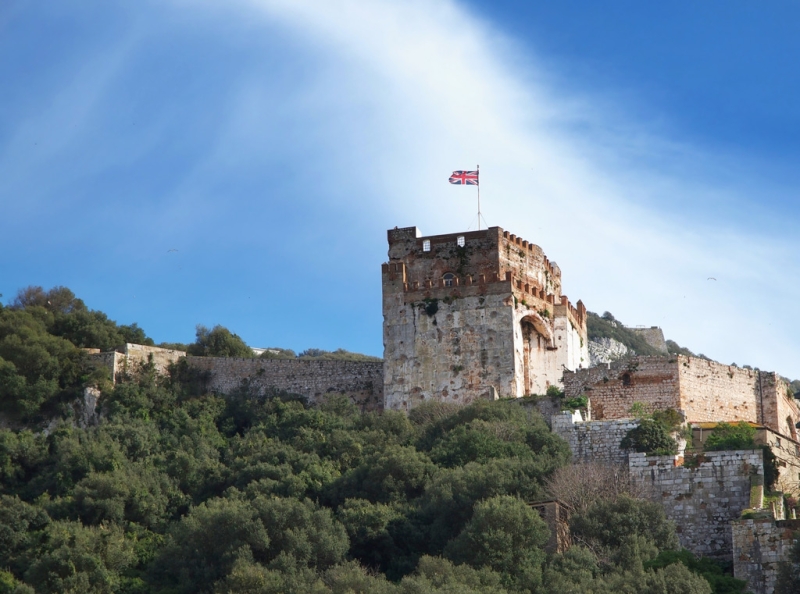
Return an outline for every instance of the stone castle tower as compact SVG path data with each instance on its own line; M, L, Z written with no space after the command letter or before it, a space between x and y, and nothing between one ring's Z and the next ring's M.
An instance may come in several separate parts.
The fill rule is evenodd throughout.
M546 258L541 248L495 226L481 231L422 237L416 227L388 230L389 262L382 265L384 332L384 408L407 410L428 399L466 404L476 399L543 394L550 385L561 385L563 371L587 367L589 362L585 307L579 300L575 308L561 292L561 270Z

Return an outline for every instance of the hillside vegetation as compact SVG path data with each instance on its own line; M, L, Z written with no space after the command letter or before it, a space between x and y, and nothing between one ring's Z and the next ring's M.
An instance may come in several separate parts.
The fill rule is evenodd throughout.
M479 402L463 408L434 403L419 406L407 416L399 412L361 413L344 397L335 397L320 407L310 407L301 397L283 392L259 397L244 390L224 398L198 391L199 382L185 362L175 365L167 377L158 376L150 365L138 370L131 381L114 385L93 377L73 339L52 333L54 313L44 305L22 304L0 310L1 329L2 409L33 417L46 413L41 396L56 410L89 381L101 384L102 422L87 429L74 428L67 415L46 432L0 429L0 593L298 593L337 594L370 592L390 594L465 593L588 593L703 594L741 591L741 585L711 563L678 550L674 526L665 520L661 506L640 499L608 469L570 467L568 446L550 431L539 414L514 401ZM571 526L576 545L563 555L544 553L550 531L529 502L554 497L574 505ZM92 316L101 327L111 328L100 314Z

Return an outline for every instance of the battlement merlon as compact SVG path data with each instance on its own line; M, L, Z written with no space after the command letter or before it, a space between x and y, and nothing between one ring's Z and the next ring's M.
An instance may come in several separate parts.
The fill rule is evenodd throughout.
M445 274L450 273L462 278L470 275L474 280L482 275L487 279L504 279L509 272L524 283L553 295L557 304L561 300L561 269L547 258L541 247L498 227L492 227L483 230L427 236L422 235L417 227L394 228L387 232L389 264L403 261L406 265L406 282L412 283L417 282L422 286L432 282L435 286Z

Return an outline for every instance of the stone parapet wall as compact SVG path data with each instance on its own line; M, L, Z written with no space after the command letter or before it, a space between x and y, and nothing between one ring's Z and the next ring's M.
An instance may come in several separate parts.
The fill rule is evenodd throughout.
M117 382L125 375L135 374L144 365L152 361L156 372L163 375L167 373L170 365L185 357L186 353L182 351L167 349L151 346L128 343L118 350L99 353L92 353L88 356L98 365L108 368L113 382Z
M733 562L734 577L747 581L747 589L754 594L773 594L780 562L787 560L788 554L794 542L794 534L800 530L800 520L776 521L770 518L762 519L742 519L732 521Z
M652 357L638 356L587 369L565 371L563 380L566 398L572 398L585 394L591 399L594 419L624 418L629 415L631 407L635 402L642 403L649 412L671 408L682 412L688 423L745 421L764 425L792 439L797 439L795 425L800 419L800 410L787 385L777 374L742 368L695 357L678 356Z
M627 465L629 452L620 448L620 443L628 432L639 425L639 420L625 419L605 421L579 421L571 412L561 412L551 417L552 431L566 441L569 445L573 455L573 463L591 463Z
M692 422L747 421L762 424L759 388L759 372L694 357L679 357L676 364L679 375L681 398L680 408L685 414L688 421Z
M229 394L245 384L256 394L263 394L271 390L281 390L302 395L311 403L321 403L331 394L345 394L356 404L364 410L378 410L383 408L383 362L293 359L284 360L274 359L200 357L189 356L186 361L190 366L209 374L207 389L222 394Z
M636 402L643 403L648 411L661 410L669 408L680 409L679 379L676 360L665 357L634 357L591 368L574 371L565 371L563 379L566 398L574 398L584 394L591 399L594 420L629 418L631 408Z
M730 561L733 549L730 522L739 518L742 511L750 507L751 481L763 481L763 459L761 450L732 451L708 452L698 458L698 467L681 466L682 459L671 456L649 456L645 454L633 453L629 455L629 469L632 481L644 489L652 498L663 506L667 517L675 523L681 545L696 554Z

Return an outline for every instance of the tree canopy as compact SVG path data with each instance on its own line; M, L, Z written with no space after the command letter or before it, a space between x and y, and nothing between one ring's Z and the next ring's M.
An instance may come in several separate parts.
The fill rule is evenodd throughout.
M570 453L566 443L552 433L540 415L513 401L481 401L462 408L440 403L423 404L407 415L394 411L363 413L342 396L311 407L299 396L278 391L256 400L243 391L224 398L207 392L178 364L164 377L144 371L114 385L96 378L79 344L84 338L125 334L102 314L68 318L89 312L67 289L25 291L8 307L0 308L0 396L3 409L29 419L46 411L55 420L45 433L22 421L13 429L0 429L0 592L49 594L59 592L140 594L315 593L427 594L432 593L543 594L553 592L708 594L711 590L708 568L678 554L674 529L659 506L640 499L620 480L602 490L580 484L590 473L569 473ZM573 493L576 506L571 525L577 544L561 555L544 551L550 530L530 503L550 498L557 488ZM89 381L101 387L101 421L93 427L77 428L63 409ZM198 330L197 347L217 356L253 356L240 337L218 328ZM95 320L84 328L77 320Z

